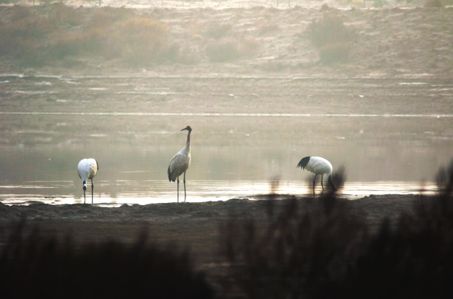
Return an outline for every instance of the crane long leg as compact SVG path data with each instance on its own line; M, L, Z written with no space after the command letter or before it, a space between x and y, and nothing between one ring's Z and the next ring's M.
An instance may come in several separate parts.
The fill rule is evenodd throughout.
M179 204L179 176L177 179L177 201Z
M313 196L315 196L315 188L317 173L314 177L313 182L313 187L312 185L313 191Z
M94 188L93 179L91 179L91 189L92 201L92 205L94 201Z
M184 172L183 180L184 186L184 202L186 202L186 172Z
M86 190L84 187L83 191L84 195L84 204L86 204Z

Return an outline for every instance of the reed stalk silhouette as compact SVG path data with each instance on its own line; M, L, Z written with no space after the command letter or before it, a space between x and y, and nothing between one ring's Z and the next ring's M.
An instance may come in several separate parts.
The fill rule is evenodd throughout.
M284 201L277 201L270 197L265 219L249 217L232 217L221 225L221 243L222 254L229 263L230 280L224 285L226 294L234 294L238 297L255 298L453 298L453 200L453 160L449 167L440 169L438 176L439 192L435 197L421 195L409 212L402 213L395 222L384 218L377 231L372 229L361 211L352 208L349 201L339 198L333 189L318 198L291 199ZM345 176L344 171L335 177L340 186Z
M213 292L201 272L194 270L191 259L187 253L173 248L162 248L148 241L146 231L140 234L134 244L124 244L114 240L88 244L78 244L68 236L62 239L51 236L41 234L38 227L30 229L28 224L22 220L6 238L6 243L1 247L0 256L0 286L1 298L135 298L212 298Z

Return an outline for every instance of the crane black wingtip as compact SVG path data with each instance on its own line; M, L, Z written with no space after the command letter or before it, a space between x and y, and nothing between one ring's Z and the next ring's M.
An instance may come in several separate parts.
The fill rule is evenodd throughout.
M310 156L305 156L307 157L302 158L297 165L297 167L301 167L299 168L303 169L307 166L308 162L309 164Z

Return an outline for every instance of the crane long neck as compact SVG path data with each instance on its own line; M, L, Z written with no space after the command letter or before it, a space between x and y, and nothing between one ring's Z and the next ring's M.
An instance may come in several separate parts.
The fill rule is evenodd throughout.
M186 147L187 151L190 151L190 141L191 131L188 131L187 139L186 143Z

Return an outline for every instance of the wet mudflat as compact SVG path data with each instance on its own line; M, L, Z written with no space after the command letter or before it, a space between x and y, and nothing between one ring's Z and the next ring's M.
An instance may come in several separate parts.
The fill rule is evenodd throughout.
M222 227L235 216L238 221L246 221L253 218L257 224L269 221L269 196L261 196L259 200L233 199L229 201L179 204L173 203L126 206L115 208L107 208L88 205L59 205L33 204L26 206L10 206L0 205L1 244L5 242L7 237L19 221L26 221L26 232L38 227L41 237L56 237L62 240L69 237L80 245L114 240L128 244L133 244L145 233L149 242L164 248L168 246L189 251L190 256L194 259L195 267L205 272L210 283L215 286L225 281L229 265L223 253L224 249L221 241L224 237ZM364 218L374 231L387 217L395 224L401 213L411 213L415 203L422 199L418 196L400 195L381 195L344 202L354 215ZM316 208L319 204L317 199L281 195L273 197L275 210L282 209L288 204L288 200L297 200L301 210L306 212Z
M94 242L103 240L114 239L130 243L136 240L140 231L144 230L148 232L150 239L161 243L190 248L201 264L218 260L219 225L228 220L232 216L251 217L265 222L267 216L268 196L262 195L259 200L233 199L227 201L195 203L171 203L130 206L126 205L116 208L99 207L88 205L51 205L38 203L25 206L0 206L0 216L2 228L7 228L24 219L30 226L37 225L46 234L55 234L61 237L69 234L77 240L83 242ZM383 195L367 197L347 202L348 207L356 213L364 215L369 223L375 227L386 217L394 221L403 212L410 212L415 202L421 198L417 195ZM303 208L310 210L317 201L308 197L302 198L289 195L279 195L274 198L276 206L284 206L288 200L298 200Z

